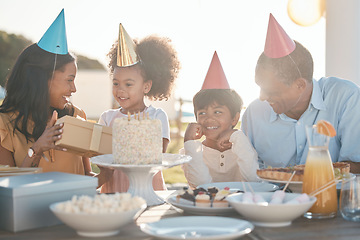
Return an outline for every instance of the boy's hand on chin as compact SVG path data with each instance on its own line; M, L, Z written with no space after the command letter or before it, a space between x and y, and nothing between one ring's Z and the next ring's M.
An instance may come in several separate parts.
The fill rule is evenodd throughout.
M230 129L221 133L218 139L218 142L217 142L220 149L226 150L231 148L232 146L232 144L229 140L232 134L236 131L238 131L235 129Z
M203 136L202 127L200 124L196 123L189 123L186 130L184 137L184 142L191 140L195 140L199 139Z

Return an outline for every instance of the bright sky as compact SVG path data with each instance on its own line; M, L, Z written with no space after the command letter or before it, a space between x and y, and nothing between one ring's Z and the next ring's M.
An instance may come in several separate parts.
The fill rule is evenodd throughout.
M301 27L292 22L287 13L287 0L131 0L106 0L102 1L94 0L0 0L0 29L9 33L21 34L34 42L38 41L62 9L65 8L65 17L69 49L76 53L97 59L106 65L107 61L106 55L112 44L118 36L118 26L121 22L132 38L141 38L153 34L171 38L178 53L182 66L179 78L176 85L175 96L191 100L193 96L201 87L214 52L216 49L231 88L235 89L242 97L246 105L258 97L259 90L254 81L254 71L257 59L263 50L266 35L269 13L272 13L288 34L292 38L300 42L309 49L313 56L315 64L314 78L322 77L325 72L325 22L323 18L313 26L307 27Z

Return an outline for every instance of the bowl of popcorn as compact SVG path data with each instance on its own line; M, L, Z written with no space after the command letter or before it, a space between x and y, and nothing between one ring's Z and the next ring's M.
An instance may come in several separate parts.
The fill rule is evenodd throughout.
M147 206L145 200L139 197L132 197L130 193L116 193L114 194L104 194L96 195L93 197L82 195L84 196L73 196L71 200L62 202L54 203L50 205L50 210L66 225L76 230L79 235L89 237L99 237L112 236L117 234L120 232L120 228L128 224L133 221L144 211Z
M270 227L281 227L290 225L293 220L301 216L310 209L312 205L316 202L316 197L305 194L297 193L289 193L279 190L274 192L259 192L253 193L249 192L232 194L226 198L232 207L242 216L257 226Z

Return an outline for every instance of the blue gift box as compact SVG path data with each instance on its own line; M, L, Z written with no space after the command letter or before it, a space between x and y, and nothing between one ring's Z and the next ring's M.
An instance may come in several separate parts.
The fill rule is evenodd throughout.
M96 188L98 184L97 178L87 176L58 172L47 172L43 173L17 176L5 177L0 178L0 228L9 231L16 232L31 229L61 224L61 223L49 209L49 205L56 202L70 200L73 195L87 195L92 196L96 195Z

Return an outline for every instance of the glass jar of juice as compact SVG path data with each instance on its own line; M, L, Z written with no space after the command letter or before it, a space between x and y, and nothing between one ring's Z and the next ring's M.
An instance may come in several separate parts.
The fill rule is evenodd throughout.
M311 126L306 126L306 132L309 148L309 149L305 166L303 184L302 192L309 194L325 185L326 184L334 180L334 172L330 154L329 155L328 146L330 137L319 133L316 125ZM304 215L304 217L312 219L313 218L319 219L320 218L328 218L335 217L337 212L337 194L336 187L335 185L315 196L317 200L313 206Z

